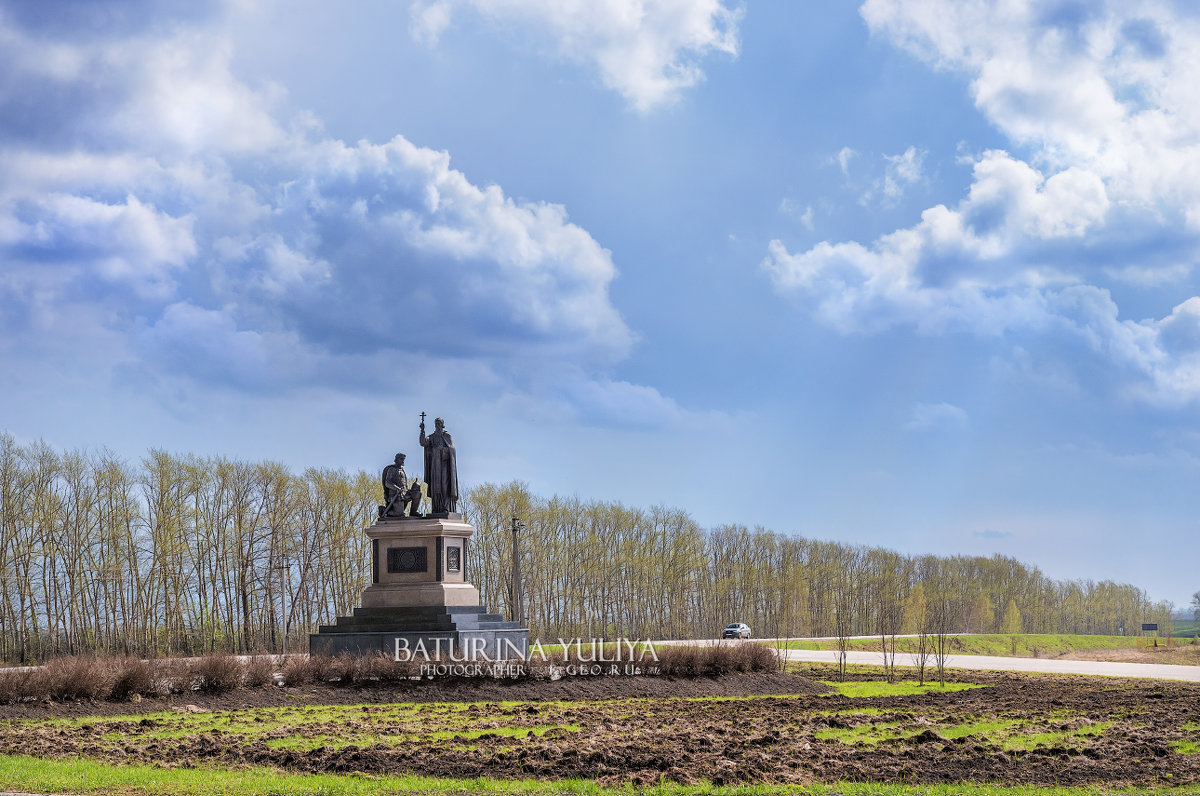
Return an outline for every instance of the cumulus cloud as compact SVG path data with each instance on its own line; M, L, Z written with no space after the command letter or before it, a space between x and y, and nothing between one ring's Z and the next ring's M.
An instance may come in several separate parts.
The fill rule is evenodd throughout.
M805 292L817 298L817 315L844 331L878 331L899 324L911 324L932 332L958 325L995 334L1013 322L1040 322L1045 313L1040 289L1049 284L1074 282L1070 276L1032 267L1020 254L1027 241L1081 235L1104 215L1107 205L1102 183L1085 175L1061 173L1048 178L1002 151L990 151L975 164L975 180L967 197L953 209L941 205L925 210L918 225L883 236L870 247L854 242L831 244L825 241L802 253L790 254L780 241L771 241L764 267L779 290Z
M626 355L635 337L608 298L616 271L610 254L558 204L512 199L499 185L479 185L453 166L448 153L414 145L401 135L383 143L347 143L327 137L309 117L277 118L277 87L243 85L231 73L232 49L217 29L151 24L86 36L0 4L0 59L9 73L0 86L0 238L0 316L8 342L38 339L41 351L58 339L62 358L71 358L71 339L89 330L111 342L111 364L260 391L367 378L381 390L405 385L419 368L498 386L524 372L568 362L585 374L605 369ZM169 14L169 7L145 1L146 13ZM635 389L624 392L637 405L649 400ZM99 3L74 10L92 14Z
M867 0L860 11L871 29L937 67L963 71L972 78L971 91L980 110L1015 142L1027 146L1054 171L1074 165L1100 176L1120 199L1194 215L1199 190L1200 150L1194 135L1200 128L1200 21L1171 2L1122 3L1113 0L1079 4L1048 4L1030 1L961 3L944 0Z
M966 73L976 105L1013 142L1013 151L989 150L973 157L972 183L964 199L924 210L918 223L869 241L822 242L805 251L792 253L778 240L770 242L763 266L778 291L796 296L822 320L846 332L878 332L901 324L929 334L954 329L997 337L1016 330L1070 335L1113 364L1140 374L1139 397L1157 402L1200 398L1200 372L1188 347L1193 311L1184 292L1173 315L1161 320L1125 320L1104 281L1195 289L1186 283L1192 266L1173 257L1173 251L1194 252L1200 237L1200 23L1170 2L1048 5L1031 1L962 3L945 0L866 0L860 10L870 29L936 67ZM889 173L875 194L900 193L907 175L920 179L919 152L911 150L888 162ZM1159 254L1146 241L1173 240L1174 250Z
M727 6L724 0L644 0L634 3L621 0L418 0L412 4L412 29L415 37L432 44L451 23L454 10L465 7L496 21L521 25L551 39L562 57L584 63L597 70L605 86L620 93L635 108L643 112L678 98L680 91L696 84L705 76L698 62L714 52L734 57L739 53L738 27L742 14L741 6Z

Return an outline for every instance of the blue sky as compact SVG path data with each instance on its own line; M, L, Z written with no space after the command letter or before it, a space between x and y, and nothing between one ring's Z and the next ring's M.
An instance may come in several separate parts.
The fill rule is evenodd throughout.
M1188 3L869 1L859 4L692 0L360 0L231 0L197 9L155 0L0 1L0 429L65 448L108 448L134 460L151 448L352 469L382 467L397 449L413 453L419 412L446 417L466 483L523 479L538 493L683 507L704 525L735 522L912 552L1015 555L1055 577L1127 580L1182 606L1196 588L1200 371L1200 16Z

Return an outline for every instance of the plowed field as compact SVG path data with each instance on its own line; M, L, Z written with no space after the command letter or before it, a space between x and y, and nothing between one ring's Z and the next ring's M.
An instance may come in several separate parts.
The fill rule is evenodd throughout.
M975 782L1053 784L1158 785L1200 783L1200 685L1077 677L976 674L959 678L985 686L961 691L864 698L815 693L823 689L804 677L781 675L733 676L707 681L667 680L649 685L596 681L537 683L414 692L267 692L256 699L270 706L236 708L235 699L255 704L253 691L225 696L219 704L142 704L159 710L132 715L64 715L57 707L10 710L0 725L0 753L59 757L80 755L117 763L135 761L174 765L267 765L298 772L401 772L450 777L587 778L604 783L707 780L719 784L860 781L924 783ZM356 699L361 704L313 704Z

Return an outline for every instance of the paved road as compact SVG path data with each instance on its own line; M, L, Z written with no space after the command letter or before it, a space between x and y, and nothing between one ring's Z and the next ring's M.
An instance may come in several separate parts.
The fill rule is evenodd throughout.
M983 670L1018 671L1179 680L1200 682L1200 666L1030 658L964 655L949 655L945 664L948 668ZM839 653L831 651L785 650L787 659L793 661L837 663ZM847 651L846 663L882 665L883 661L881 652ZM895 663L901 666L915 666L912 654L897 653ZM932 669L932 657L927 665Z

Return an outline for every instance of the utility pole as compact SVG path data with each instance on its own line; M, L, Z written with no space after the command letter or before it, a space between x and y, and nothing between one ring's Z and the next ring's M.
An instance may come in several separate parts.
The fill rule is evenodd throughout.
M282 655L287 656L288 613L286 604L287 592L287 586L284 573L290 571L290 560L285 556L279 556L276 564L270 568L280 572L280 598L282 618Z
M520 625L524 624L523 618L521 586L520 554L518 542L518 532L526 527L518 517L512 517L512 569L511 592L511 602L513 613L513 620Z

